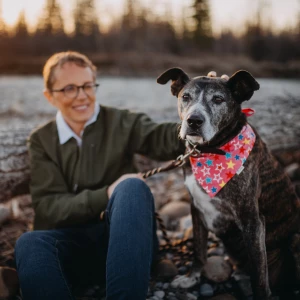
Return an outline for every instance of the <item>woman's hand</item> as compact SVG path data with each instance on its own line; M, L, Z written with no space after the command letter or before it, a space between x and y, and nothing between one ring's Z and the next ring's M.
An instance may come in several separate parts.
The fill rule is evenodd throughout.
M140 173L131 173L129 174L125 174L120 177L114 182L109 186L107 190L108 198L110 198L114 190L119 183L126 179L131 178L136 178L140 179L144 181L143 175Z

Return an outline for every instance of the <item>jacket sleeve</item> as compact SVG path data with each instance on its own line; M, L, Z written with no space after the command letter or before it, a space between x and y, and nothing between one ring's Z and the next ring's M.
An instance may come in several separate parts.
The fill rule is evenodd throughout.
M49 157L37 135L33 134L30 138L28 144L30 161L31 179L30 188L33 207L35 211L35 225L36 229L51 229L55 228L73 226L77 224L84 223L99 216L100 212L105 209L108 201L107 191L107 186L96 190L84 190L77 194L70 193L65 180L57 163Z
M129 146L131 151L149 156L151 158L158 160L169 160L176 159L179 155L184 153L185 149L183 141L179 139L179 124L175 123L156 123L151 120L147 115L143 114L138 114L135 121L131 132L131 136L129 140Z

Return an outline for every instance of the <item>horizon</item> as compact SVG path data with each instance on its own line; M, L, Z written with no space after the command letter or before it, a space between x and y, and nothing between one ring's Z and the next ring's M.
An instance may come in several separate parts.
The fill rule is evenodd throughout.
M259 4L263 26L271 27L274 32L278 32L284 30L294 27L299 24L300 12L300 0L287 0L283 1L273 0L226 0L209 0L210 8L213 35L218 36L223 30L229 30L238 35L242 33L247 22L251 22L257 15ZM2 0L2 17L9 30L12 30L18 19L21 12L24 10L27 24L30 31L34 31L38 20L47 0ZM154 0L142 0L138 2L156 16L170 16L177 30L180 31L182 23L182 13L190 9L193 0L166 0L162 1ZM101 30L105 31L121 16L124 11L124 4L125 0L103 0L94 2L96 8ZM65 27L65 31L70 34L73 30L73 22L72 13L77 0L58 0L64 21Z

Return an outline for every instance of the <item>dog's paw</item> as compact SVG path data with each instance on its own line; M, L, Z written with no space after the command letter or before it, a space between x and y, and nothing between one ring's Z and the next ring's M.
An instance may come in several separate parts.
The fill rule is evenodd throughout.
M193 272L189 275L184 275L176 276L174 280L171 282L171 286L174 288L186 288L184 289L190 288L194 286L199 283L200 283L200 280L201 272Z

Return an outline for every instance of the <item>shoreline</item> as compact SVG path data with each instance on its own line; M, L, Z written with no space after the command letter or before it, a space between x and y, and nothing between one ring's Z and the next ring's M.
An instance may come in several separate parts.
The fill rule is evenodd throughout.
M285 62L267 61L254 61L247 56L239 55L234 56L230 55L218 56L214 54L203 54L186 56L178 55L169 55L157 53L144 53L127 52L123 53L93 53L87 54L88 56L98 68L98 75L102 76L113 77L119 76L126 77L140 77L144 78L151 77L157 77L160 73L169 68L176 67L181 67L188 73L192 75L206 74L213 69L219 74L226 74L231 75L240 69L244 69L250 72L257 78L271 78L294 79L300 78L300 61L289 61ZM41 75L43 66L49 56L26 56L22 57L4 57L0 65L0 76L8 76Z

